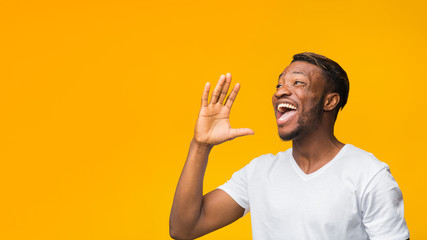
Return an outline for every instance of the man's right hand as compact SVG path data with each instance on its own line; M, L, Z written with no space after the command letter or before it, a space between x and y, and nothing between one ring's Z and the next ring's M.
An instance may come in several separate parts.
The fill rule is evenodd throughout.
M178 183L170 216L170 234L173 239L193 239L208 233L231 223L243 216L244 209L225 192L219 189L216 189L203 196L203 179L210 151L213 146L240 136L255 134L252 130L247 128L235 129L231 128L229 120L230 110L239 90L239 84L236 85L226 99L227 94L231 81L231 75L227 74L226 76L222 75L212 94L210 102L208 100L210 85L208 82L204 89L199 117L196 124L194 137L190 145L189 153Z
M210 102L208 102L208 98L210 89L210 83L206 84L203 92L200 113L195 128L194 141L198 144L211 147L226 141L231 140L237 137L254 134L254 131L248 128L243 128L235 129L231 128L229 118L231 108L240 88L240 84L236 84L229 95L226 100L227 93L231 83L231 74L227 72L227 76L223 75L222 74L212 94Z

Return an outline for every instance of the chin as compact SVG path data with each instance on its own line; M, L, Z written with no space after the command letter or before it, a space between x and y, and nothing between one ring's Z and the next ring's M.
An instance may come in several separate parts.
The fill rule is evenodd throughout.
M284 141L289 141L294 139L300 135L301 130L298 128L292 131L283 133L283 132L281 133L279 129L279 137Z

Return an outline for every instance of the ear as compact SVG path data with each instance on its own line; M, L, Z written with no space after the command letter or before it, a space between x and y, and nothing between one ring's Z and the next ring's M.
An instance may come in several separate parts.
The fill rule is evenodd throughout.
M337 93L328 93L325 97L324 108L323 106L324 111L330 111L334 110L337 105L339 104L340 100L340 95Z

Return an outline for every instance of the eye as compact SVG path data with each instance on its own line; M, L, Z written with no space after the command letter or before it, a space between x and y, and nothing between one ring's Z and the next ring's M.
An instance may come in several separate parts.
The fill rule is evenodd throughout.
M296 81L295 80L294 85L301 85L306 84L304 82L300 81Z
M276 85L276 89L283 87L281 86L283 85L280 84Z

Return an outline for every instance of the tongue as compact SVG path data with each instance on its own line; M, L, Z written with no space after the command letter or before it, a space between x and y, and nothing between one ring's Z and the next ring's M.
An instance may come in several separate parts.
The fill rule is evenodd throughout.
M285 121L290 117L295 114L296 111L294 110L290 110L288 111L284 113L283 113L279 119L279 121Z

